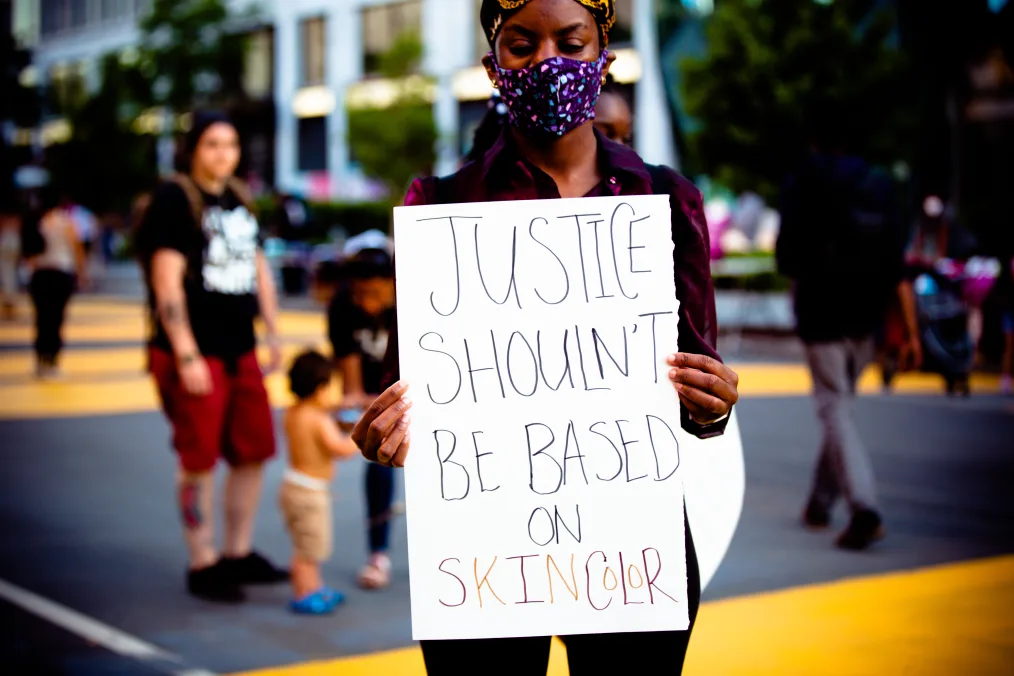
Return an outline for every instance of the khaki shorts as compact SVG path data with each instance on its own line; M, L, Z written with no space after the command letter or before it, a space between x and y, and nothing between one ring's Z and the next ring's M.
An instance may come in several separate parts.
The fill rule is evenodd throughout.
M329 492L306 488L283 480L278 501L297 556L304 561L319 563L326 561L332 553L332 520L331 497Z

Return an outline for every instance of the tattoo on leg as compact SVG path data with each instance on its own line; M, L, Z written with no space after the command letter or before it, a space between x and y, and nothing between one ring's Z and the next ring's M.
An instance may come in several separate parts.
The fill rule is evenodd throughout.
M179 502L183 521L186 528L192 530L200 527L204 521L200 506L201 490L201 486L198 482L188 483L181 484L179 491Z

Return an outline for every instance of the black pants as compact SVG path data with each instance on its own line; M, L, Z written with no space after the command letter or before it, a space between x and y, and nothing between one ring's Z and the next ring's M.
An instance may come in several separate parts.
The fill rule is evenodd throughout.
M369 523L368 528L368 536L370 553L387 552L388 546L391 514L394 486L394 472L392 468L371 462L367 464L366 471L365 485Z
M562 637L567 649L570 676L595 676L606 674L649 673L670 676L681 675L690 638L700 603L700 577L696 554L688 523L685 517L688 595L690 626L686 631L577 635ZM431 641L422 641L422 648L428 676L463 676L475 674L510 674L514 676L544 676L547 670L552 637L527 637L522 638Z
M62 271L51 269L40 269L33 273L29 287L30 294L35 308L36 330L35 350L40 361L47 364L54 364L63 346L61 332L64 320L66 307L74 289L74 275Z

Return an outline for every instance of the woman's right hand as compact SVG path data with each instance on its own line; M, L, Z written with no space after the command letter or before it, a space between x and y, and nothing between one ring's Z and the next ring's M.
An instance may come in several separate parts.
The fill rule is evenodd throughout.
M178 367L178 372L185 391L192 396L203 396L211 393L213 386L210 371L206 361L202 356L197 355L185 360L181 360Z
M407 413L412 404L411 400L406 396L408 385L400 381L388 388L370 405L352 432L352 438L367 459L389 467L403 467L409 448L409 425L410 419Z

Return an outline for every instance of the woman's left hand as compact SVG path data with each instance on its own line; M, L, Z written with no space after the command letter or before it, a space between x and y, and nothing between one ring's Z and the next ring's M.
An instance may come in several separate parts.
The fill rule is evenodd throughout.
M714 422L728 415L734 405L738 400L738 375L723 363L708 356L688 353L677 353L668 356L667 361L670 367L669 376L683 404L688 410L693 421L701 425Z

